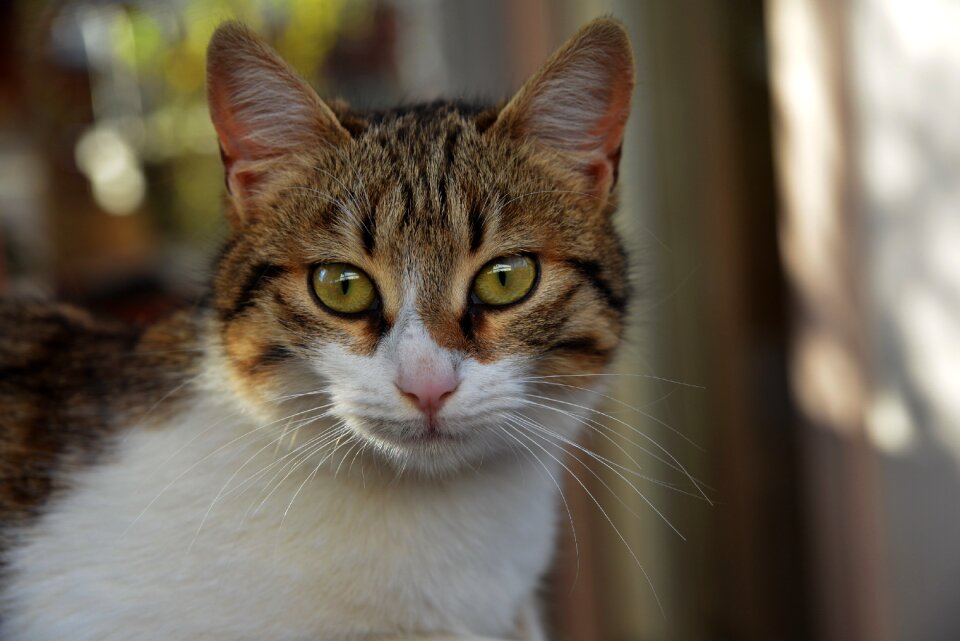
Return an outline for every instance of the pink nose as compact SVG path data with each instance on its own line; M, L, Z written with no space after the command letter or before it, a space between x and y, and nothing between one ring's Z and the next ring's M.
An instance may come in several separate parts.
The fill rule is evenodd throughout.
M455 374L451 372L435 372L407 375L401 372L396 384L401 393L413 402L421 411L430 416L438 412L443 403L454 393L458 386Z

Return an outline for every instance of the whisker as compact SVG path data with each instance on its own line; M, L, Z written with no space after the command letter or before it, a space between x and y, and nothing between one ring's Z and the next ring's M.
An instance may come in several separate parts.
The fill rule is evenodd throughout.
M529 417L514 413L513 416L543 430L547 430L551 435L559 439L564 443L577 449L607 466L612 466L624 473L656 485L698 500L704 500L700 494L689 492L675 484L666 482L644 474L618 463L591 450L574 441L554 432L542 424L538 424ZM628 453L613 442L639 469L639 465Z
M344 182L335 175L319 166L315 166L314 169L327 175L333 179L348 195L355 210L362 209L356 201L356 195L353 190L346 186ZM356 215L356 211L351 211L352 216L368 234L372 232L364 222L362 217ZM366 209L372 212L372 207L368 197L367 198L365 193L366 203ZM359 181L359 174L356 175ZM357 171L351 166L355 172Z
M308 460L315 454L331 443L340 441L348 430L342 424L334 431L326 436L330 437L323 442L309 449L286 464L282 466L278 472L268 481L265 487L269 488L274 481L283 471L289 467L290 469L282 479L274 485L272 490L268 493L252 512L253 515L257 514L270 498L299 467L300 465ZM249 508L241 523L245 522L246 518L250 513ZM301 446L298 450L304 447Z
M630 481L622 474L612 467L600 461L632 489L639 497L645 503L679 536L681 540L686 541L686 538L658 508ZM578 457L574 453L567 451L567 454L576 460L594 476L630 513L638 519L642 518L608 485L606 481ZM571 442L548 430L534 428L540 437L549 443L553 444L545 434L555 438L569 445ZM529 428L533 426L528 424Z
M588 388L561 383L544 381L536 381L535 384L557 386L589 392L614 402L631 410L665 427L675 434L700 451L705 452L704 448L675 428L665 422L642 410L619 399Z
M325 459L318 463L318 464L311 473L307 475L297 488L284 511L278 528L278 538L287 516L299 494L305 486L314 476L325 460ZM341 460L341 466L343 461L349 453L349 450ZM336 471L339 472L339 465ZM355 446L351 445L351 449ZM335 472L334 479L336 476Z
M294 190L310 193L323 198L336 205L340 212L351 219L362 229L368 233L372 233L364 221L362 216L359 215L356 210L360 208L350 195L351 203L345 203L341 200L329 194L314 188L303 186L294 186Z
M301 185L293 186L293 189L314 195L326 199L326 201L335 204L340 212L353 218L359 220L356 215L356 214L348 205L348 204L328 193L322 191L318 189Z
M536 446L565 469L589 497L622 542L639 568L651 590L662 616L665 616L665 612L658 594L649 576L633 549L629 544L623 534L610 517L593 494L582 481L570 468L538 442L527 436L525 432L518 429L517 434Z
M140 429L143 424L162 403L174 394L188 385L191 384L203 376L203 372L184 380L167 392L159 399L154 403L135 421L134 426L127 430L120 442L125 443L132 433Z
M562 411L562 413L576 420L581 424L599 435L610 443L628 459L632 463L636 466L637 470L643 469L643 466L624 448L611 437L598 427L600 424L578 416L570 412ZM619 434L628 443L639 449L653 458L672 468L679 473L679 469L674 468L641 445ZM528 401L524 399L520 401L535 406L542 406L533 401Z
M307 396L319 395L328 393L328 390L312 390L314 391L279 396L273 399L273 402L277 403L283 401L290 400Z
M229 496L237 492L241 494L245 492L244 486L250 486L255 482L267 474L271 470L299 452L325 438L330 436L329 432L324 432L313 437L306 442L288 452L260 469L226 492L224 496ZM318 416L320 417L303 419L304 424L316 420L320 420L324 416ZM336 429L342 424L338 422L329 427L329 429ZM267 445L268 448L275 441L271 441Z
M712 501L708 498L698 482L682 464L667 450L654 439L636 428L621 420L608 414L598 410L574 403L531 394L532 397L550 401L573 407L594 413L613 421L630 429L649 442L668 457L691 482L707 501L711 505L713 505ZM559 408L551 408L546 405L542 405L543 407L556 410Z
M275 455L278 451L282 444L284 438L290 429L291 425L295 425L292 431L290 447L293 447L298 433L301 428L312 421L323 417L327 414L325 413L316 417L312 417L306 420L290 421L286 424L280 438L276 442ZM336 405L332 402L314 408L318 411L327 409Z
M539 464L557 489L567 514L570 526L577 562L577 567L573 584L575 585L579 577L581 568L580 552L578 539L575 528L572 513L562 488L556 478L542 461L535 454L528 446L508 431L504 429L502 433L511 438L525 450L533 460ZM505 427L501 423L500 427Z
M625 449L603 430L610 431L630 445L638 449L655 460L677 473L682 473L681 469L639 443L601 423L593 419L580 416L568 410L551 406L524 398L516 398L512 400L529 405L551 410L576 421L583 426L596 433L616 447L628 457L639 469L644 469Z
M361 455L365 450L367 446L367 442L363 441L359 441L360 445L357 449L354 455L347 472L348 477L351 475L353 467L359 455ZM363 472L363 465L361 461L361 476Z
M186 554L190 552L209 516L216 505L225 495L225 491L236 476L251 462L275 442L281 442L287 432L283 432L281 435L270 441L260 448L252 455L236 470L233 473L221 487L206 511L187 549ZM308 441L305 445L320 439L323 435L319 435ZM310 420L316 420L311 418Z
M199 431L184 444L167 457L162 463L154 468L154 472L160 469L166 468L170 462L200 438L212 430L218 427L228 420L235 417L241 412L238 410L223 417Z
M648 374L630 373L611 373L590 373L568 374L546 375L525 377L523 380L531 381L536 380L556 378L581 377L633 377L646 378L657 381L700 390L707 390L705 386L689 383L682 381L660 377Z
M337 477L346 459L357 445L360 443L357 441L351 444L349 449L341 457L336 469L334 473L334 478Z
M350 162L350 160L343 149L335 145L327 143L325 146L327 149L332 151L340 156L346 166L349 167L356 178L363 192L364 198L366 202L368 210L372 212L373 209L366 186L355 164ZM352 194L352 190L349 190Z
M124 536L136 525L143 516L157 500L187 474L208 459L228 447L239 441L244 439L257 432L281 421L286 420L291 417L288 416L262 425L234 438L207 454L184 470L179 474L165 486L161 490L133 520L125 529L123 533ZM314 411L314 409L309 409L290 416L294 416Z

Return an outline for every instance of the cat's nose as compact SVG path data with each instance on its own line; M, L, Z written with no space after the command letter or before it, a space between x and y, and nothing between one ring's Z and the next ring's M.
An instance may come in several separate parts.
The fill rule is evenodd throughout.
M448 371L439 371L407 373L401 372L396 382L397 387L403 395L409 399L417 408L430 417L436 414L444 403L456 390L459 385L454 371L450 367Z

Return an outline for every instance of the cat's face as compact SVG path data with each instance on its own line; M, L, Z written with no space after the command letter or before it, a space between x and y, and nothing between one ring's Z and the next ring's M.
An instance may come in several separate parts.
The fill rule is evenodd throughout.
M328 411L343 431L398 464L425 471L449 470L516 447L514 431L525 417L562 418L570 388L544 384L558 374L598 374L609 364L622 332L627 293L625 259L611 221L613 184L632 79L627 43L619 27L606 20L579 33L503 110L480 110L444 103L376 115L329 109L271 53L236 26L221 28L211 46L211 106L225 156L233 231L219 264L215 284L217 331L234 389L263 416L285 417L291 406L304 409L306 419ZM579 387L591 387L595 378L563 379Z

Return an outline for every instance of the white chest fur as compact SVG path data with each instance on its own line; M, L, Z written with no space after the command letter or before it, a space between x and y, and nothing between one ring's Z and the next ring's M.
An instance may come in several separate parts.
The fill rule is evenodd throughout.
M277 459L276 451L253 437L234 439L253 427L219 412L197 410L189 417L160 430L135 429L124 438L111 462L78 473L71 479L74 489L57 500L11 553L2 638L96 640L123 639L338 640L374 638L404 631L464 633L507 637L549 560L555 524L555 486L542 469L512 455L451 480L435 482L362 478L358 472L321 472L308 481L313 465L302 466L285 478L266 473L244 490L221 493Z

